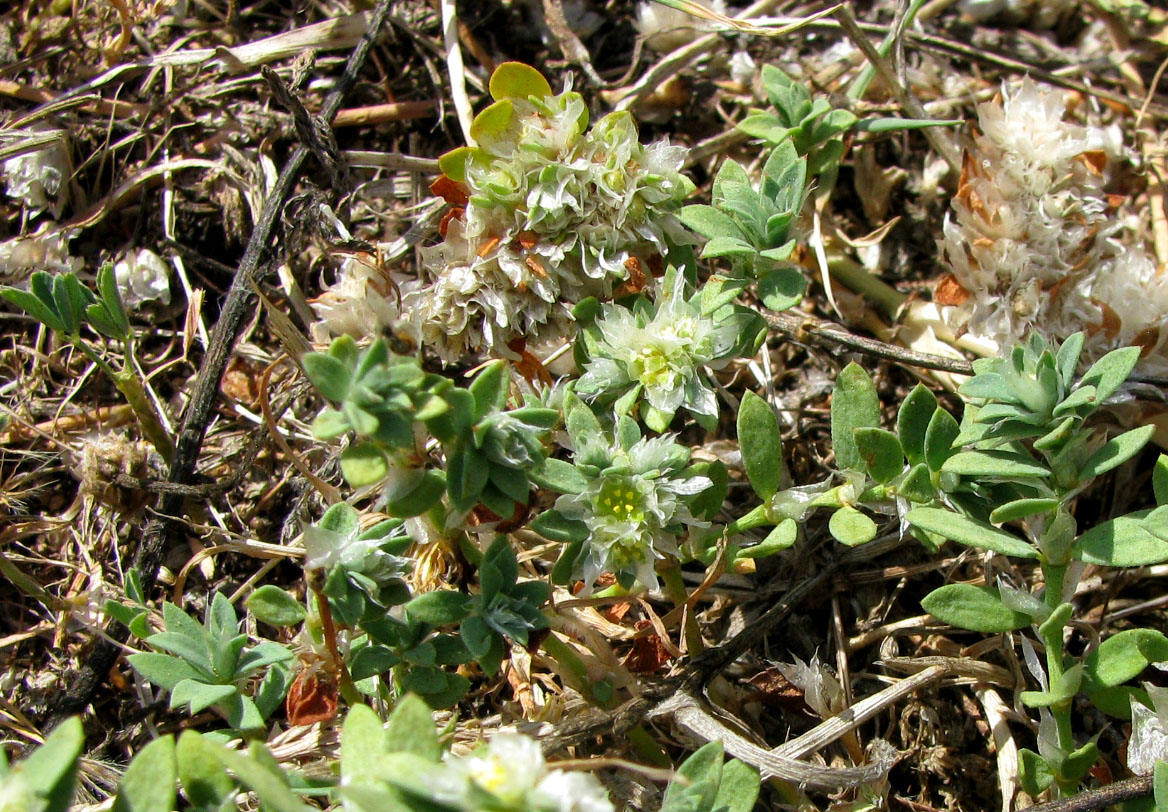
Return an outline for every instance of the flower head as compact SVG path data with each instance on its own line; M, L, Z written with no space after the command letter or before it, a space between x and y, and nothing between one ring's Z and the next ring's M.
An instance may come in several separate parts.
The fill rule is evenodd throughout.
M625 587L637 582L649 588L656 585L655 565L658 560L679 555L677 541L692 526L706 526L693 516L686 500L713 485L706 476L685 476L690 450L674 442L672 436L642 438L634 421L626 417L619 421L614 440L605 435L589 409L577 399L568 407L577 414L568 419L575 451L575 466L584 477L584 485L576 492L559 496L553 511L563 519L581 524L587 531L587 539L573 567L572 577L582 578L587 590L602 572L613 572Z
M447 361L467 351L486 349L496 355L513 355L506 343L520 335L530 340L567 334L572 325L571 305L587 297L610 298L615 287L674 245L691 241L674 214L694 187L680 172L686 150L663 143L644 146L639 142L635 124L628 113L611 113L588 130L588 110L579 94L569 91L552 96L545 80L529 68L509 63L491 81L497 101L477 117L472 131L479 145L444 156L445 182L438 187L457 207L455 217L446 221L443 242L424 252L425 284L407 294L403 311L415 314L422 336Z
M664 279L655 306L643 301L633 310L617 305L604 305L592 331L586 331L584 340L590 359L576 390L589 395L619 394L638 386L649 405L659 413L649 426L662 431L680 407L696 415L715 417L718 412L717 399L701 373L704 366L724 362L735 354L749 330L750 315L728 307L720 318L703 315L697 303L684 299L684 277L672 267Z
M1074 125L1063 121L1065 106L1060 92L1041 89L1027 78L1020 87L978 107L980 130L966 156L952 218L946 220L941 248L960 290L951 319L1004 348L1019 343L1030 330L1059 341L1084 328L1088 333L1083 359L1091 362L1117 346L1140 345L1146 357L1145 370L1168 370L1168 355L1162 351L1168 335L1168 286L1141 245L1124 246L1124 223L1114 215L1114 200L1106 194L1107 182L1122 151L1115 130Z

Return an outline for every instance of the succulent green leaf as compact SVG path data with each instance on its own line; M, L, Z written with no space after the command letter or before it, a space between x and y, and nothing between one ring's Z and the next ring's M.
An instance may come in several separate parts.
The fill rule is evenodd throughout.
M864 461L869 475L878 482L884 484L890 482L903 472L905 460L900 441L894 433L878 428L866 427L857 429L853 432L857 447Z
M756 493L766 502L780 489L782 472L782 455L780 431L777 418L772 408L763 398L748 390L743 396L737 418L737 428L739 444L747 477Z
M99 271L97 277L97 288L101 301L111 320L115 333L112 337L124 341L130 334L130 326L112 263L105 263Z
M834 512L829 521L829 531L835 539L848 546L855 546L866 543L874 539L878 531L876 523L867 515L852 507L846 506Z
M1011 501L996 508L990 513L990 521L995 524L1001 524L1030 516L1054 511L1059 506L1059 500L1051 498L1025 498Z
M1156 427L1150 424L1124 433L1108 441L1089 458L1079 473L1080 480L1086 482L1114 468L1135 456L1147 443L1155 433Z
M879 134L893 132L912 131L935 127L947 127L964 125L964 121L958 120L911 119L891 117L858 120L853 127L855 131Z
M929 503L936 497L936 491L933 484L932 475L927 465L920 463L911 467L902 481L898 484L896 489L898 494L911 502L920 503Z
M146 680L168 691L172 691L176 685L185 680L192 679L196 680L201 678L200 674L188 663L176 657L165 654L148 652L129 655L127 658L133 668Z
M1105 640L1083 660L1085 680L1084 689L1089 690L1118 686L1136 677L1152 663L1168 661L1168 637L1156 630L1144 628L1136 628L1119 632Z
M912 525L968 546L1023 558L1036 558L1038 553L1031 545L1011 534L980 521L944 509L925 507L919 507L908 512L907 519Z
M151 742L135 755L122 777L113 807L114 812L171 812L175 805L178 774L174 738L168 735Z
M1118 349L1108 353L1091 366L1081 380L1080 385L1091 385L1095 387L1097 404L1102 404L1127 380L1139 359L1141 351L1139 347L1132 346Z
M502 63L496 67L489 80L489 91L492 98L498 100L513 98L525 99L532 96L541 98L553 95L551 87L547 80L538 70L524 63L511 61Z
M1005 633L1029 626L1033 622L1029 615L1011 609L1003 603L996 589L965 584L949 584L936 589L922 601L922 607L928 612L951 626L989 634Z
M1055 777L1050 765L1041 755L1023 747L1019 752L1019 778L1023 790L1031 796L1038 796L1048 788L1053 782Z
M324 353L310 352L301 357L301 363L309 380L314 384L324 397L336 404L344 401L350 390L351 371L344 363L331 355Z
M865 467L865 461L856 443L853 431L858 428L878 426L880 421L880 405L874 383L866 371L853 361L843 369L838 378L831 405L831 432L836 464L839 469L862 471Z
M1158 537L1147 525L1146 520L1152 511L1140 511L1101 523L1081 535L1075 545L1075 557L1087 563L1119 567L1144 566L1168 561L1168 539Z
M959 452L949 457L941 466L941 471L969 477L1032 478L1050 477L1050 470L1035 462L1027 454L998 450L981 451L975 450Z
M761 787L760 775L755 768L734 758L724 765L721 778L712 808L729 812L750 812L754 809Z
M806 280L801 272L796 269L788 267L784 267L768 272L759 279L758 286L759 297L767 308L774 311L783 311L795 306L802 300L806 290Z
M264 623L275 626L293 626L303 621L306 613L303 605L286 591L273 584L268 584L258 588L244 601L251 614Z
M739 550L737 555L741 558L750 558L754 559L763 558L790 547L794 544L798 536L798 524L794 519L786 518L773 528L763 541L755 545Z

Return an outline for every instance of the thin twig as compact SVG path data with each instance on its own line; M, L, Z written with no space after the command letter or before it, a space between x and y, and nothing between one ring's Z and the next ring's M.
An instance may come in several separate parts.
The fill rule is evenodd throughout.
M1125 801L1149 795L1153 792L1153 777L1149 775L1122 780L1102 787L1083 791L1073 796L1030 807L1027 812L1091 812L1109 807Z

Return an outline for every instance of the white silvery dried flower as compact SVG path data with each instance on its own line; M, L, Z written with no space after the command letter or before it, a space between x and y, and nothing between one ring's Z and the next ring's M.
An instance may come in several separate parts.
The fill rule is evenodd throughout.
M47 126L35 126L28 131L29 137L40 140L47 132L58 137L47 145L35 150L17 155L4 161L3 168L7 194L20 201L33 216L47 209L55 220L59 216L67 200L67 182L73 171L65 133L61 130L51 131Z
M170 270L169 264L153 251L144 248L128 255L122 260L115 264L114 272L124 304L129 308L133 308L147 301L157 300L164 304L169 304L171 297L169 284Z
M1031 329L1059 342L1082 329L1088 333L1083 360L1090 361L1119 346L1138 343L1148 353L1159 353L1168 335L1168 291L1142 248L1122 246L1123 228L1105 188L1121 150L1115 129L1079 126L1063 121L1066 106L1061 91L1044 90L1027 78L1020 87L978 107L980 131L966 155L951 218L947 217L940 247L957 285L943 285L936 298L943 304L956 306L949 321L1001 347L1017 344Z
M1168 760L1168 689L1157 687L1148 683L1143 684L1155 708L1149 708L1133 696L1130 700L1132 714L1131 735L1128 743L1127 756L1127 766L1135 775L1146 775L1151 774L1157 761Z
M497 101L476 117L472 132L479 145L449 152L441 161L445 175L434 188L456 206L443 225L443 242L423 252L425 285L404 296L404 310L417 320L422 339L448 361L468 351L486 350L495 355L515 356L508 344L517 338L534 341L566 334L572 329L571 306L589 295L606 301L623 282L639 289L648 277L644 269L672 247L692 240L674 214L695 186L679 172L687 150L661 142L642 146L629 113L611 113L588 129L588 111L580 94L568 91L553 96L545 79L528 66L506 63L492 77L491 90Z
M395 282L372 265L350 257L341 263L335 282L310 303L319 321L311 326L312 340L326 344L332 336L348 335L356 339L378 334L397 323L399 319Z
M70 254L69 243L78 233L78 229L43 228L39 233L23 237L19 237L0 242L0 274L8 280L20 282L34 271L39 270L62 273L80 271L83 262Z

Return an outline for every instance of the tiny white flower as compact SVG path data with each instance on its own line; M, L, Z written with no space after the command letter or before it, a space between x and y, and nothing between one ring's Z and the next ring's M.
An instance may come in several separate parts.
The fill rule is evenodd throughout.
M539 744L532 738L518 734L500 733L495 735L485 747L481 747L469 755L448 761L449 765L454 772L463 776L479 788L491 794L509 807L521 807L529 794L536 786L547 770Z

